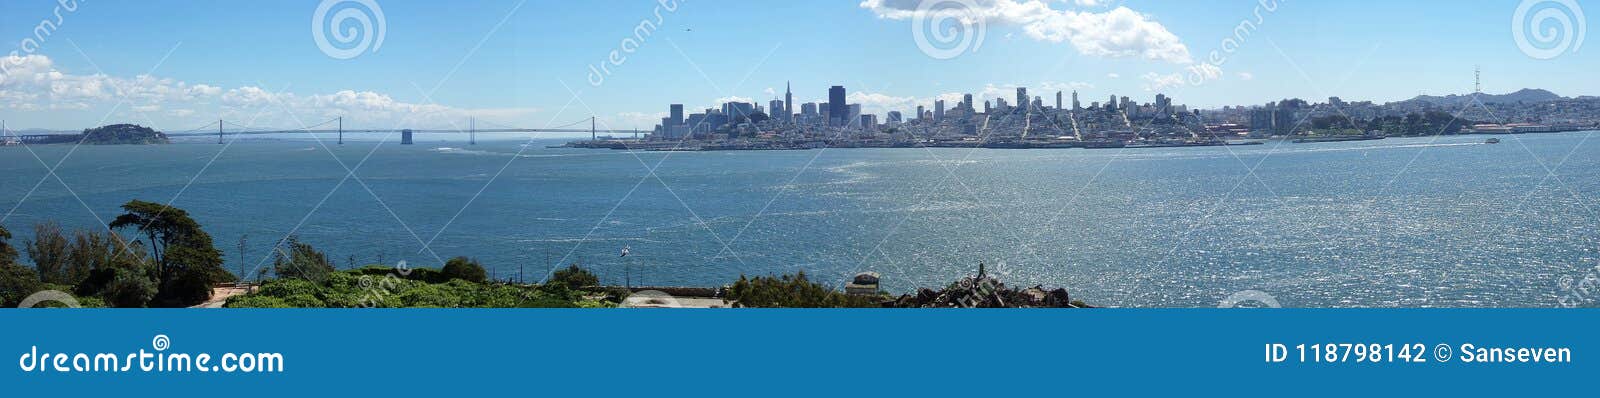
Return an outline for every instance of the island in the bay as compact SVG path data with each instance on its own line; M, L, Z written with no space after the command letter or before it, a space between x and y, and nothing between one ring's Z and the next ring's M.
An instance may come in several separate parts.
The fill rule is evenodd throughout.
M78 144L101 145L142 145L165 144L170 143L170 139L166 134L148 127L132 124L115 124L86 129L77 134L53 134L49 133L33 134L7 134L0 145L47 144Z

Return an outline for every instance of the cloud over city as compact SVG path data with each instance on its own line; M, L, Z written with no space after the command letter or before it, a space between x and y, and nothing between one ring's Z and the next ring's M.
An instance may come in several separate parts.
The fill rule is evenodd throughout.
M988 26L1017 26L1028 38L1051 43L1068 43L1081 55L1114 58L1140 58L1177 64L1187 64L1193 62L1188 48L1181 39L1152 17L1122 6L1103 11L1071 10L1058 10L1043 0L969 0L975 8L949 7L921 7L922 2L918 0L863 0L859 6L871 11L881 18L895 20L905 20L929 14L946 13L956 18L969 19L980 19ZM1101 7L1104 1L1079 1L1074 4L1085 7Z

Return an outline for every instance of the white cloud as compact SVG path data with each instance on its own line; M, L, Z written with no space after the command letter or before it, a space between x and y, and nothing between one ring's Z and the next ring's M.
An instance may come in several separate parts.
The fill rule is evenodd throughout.
M1249 81L1254 79L1253 73L1247 72L1237 72L1237 77L1241 80L1245 81Z
M197 123L201 115L206 119L229 118L260 126L293 127L301 123L315 124L332 117L344 116L348 122L372 124L387 127L403 121L427 128L445 127L469 116L523 117L538 110L529 108L485 109L465 109L440 105L407 103L378 92L345 90L329 94L307 95L272 91L259 87L247 86L228 89L206 84L194 84L173 79L144 75L127 78L101 74L75 75L57 69L51 59L42 55L0 58L0 108L24 111L110 109L119 102L126 102L124 106L113 117L144 123L153 123L153 116L163 116L170 122L185 125Z
M979 8L969 10L946 7L919 11L920 2L916 0L863 0L858 6L870 10L882 18L897 20L911 19L919 14L949 16L983 21L988 24L1019 26L1027 36L1036 40L1057 43L1068 43L1082 55L1118 58L1134 57L1180 64L1193 63L1188 48L1179 38L1149 16L1121 6L1104 12L1056 10L1043 0L980 0L972 2ZM1098 6L1100 1L1090 1Z
M1141 76L1145 82L1144 89L1147 91L1158 91L1170 88L1184 85L1184 78L1181 73L1161 74L1151 72Z
M1110 79L1120 79L1121 75L1117 73L1109 73L1105 76Z

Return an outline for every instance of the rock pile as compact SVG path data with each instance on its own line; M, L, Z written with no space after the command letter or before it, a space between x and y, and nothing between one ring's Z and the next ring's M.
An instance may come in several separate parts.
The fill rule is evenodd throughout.
M919 289L915 295L907 294L885 304L892 307L903 308L1073 308L1084 307L1081 303L1076 304L1071 301L1068 292L1060 287L1049 291L1040 286L1017 290L1006 287L1002 281L985 275L980 270L980 275L966 277L944 289L937 291L926 288Z

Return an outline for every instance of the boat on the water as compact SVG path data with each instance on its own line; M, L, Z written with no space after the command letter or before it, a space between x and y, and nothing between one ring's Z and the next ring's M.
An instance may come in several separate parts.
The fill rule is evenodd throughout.
M1485 144L1497 144L1501 142L1501 140L1497 138L1490 138L1485 141Z

